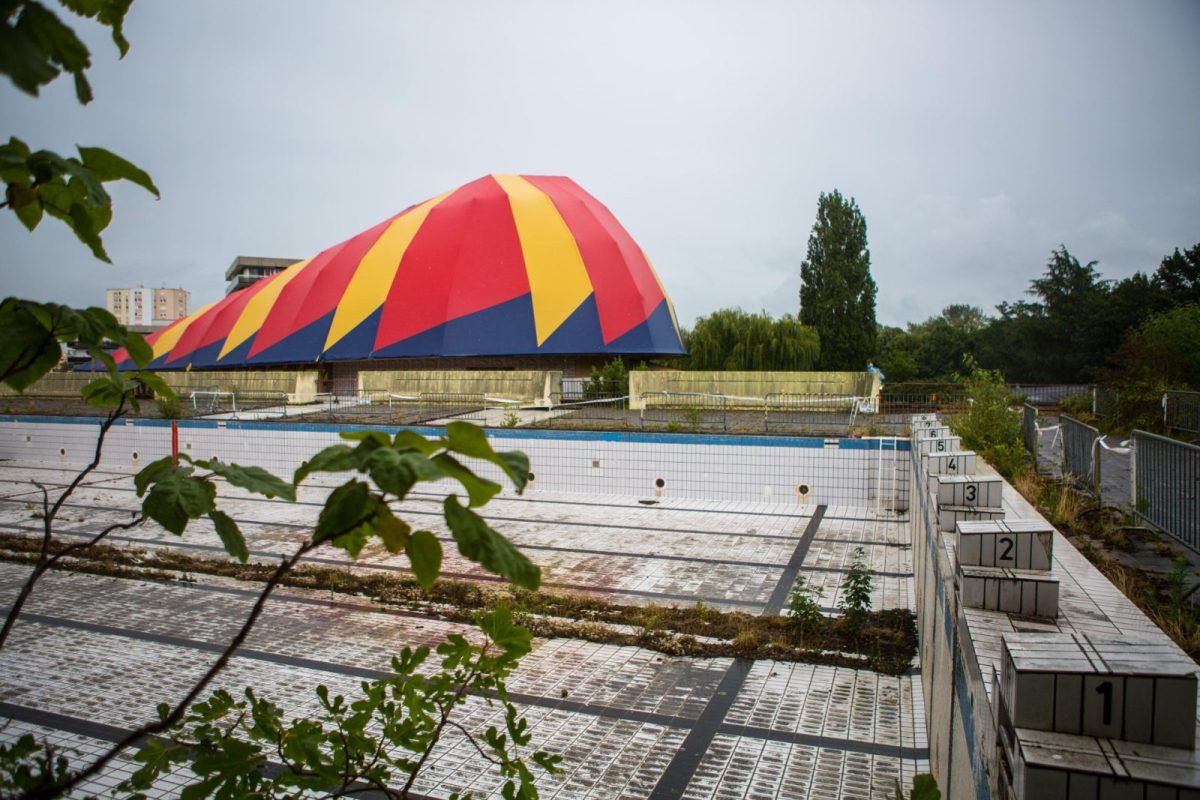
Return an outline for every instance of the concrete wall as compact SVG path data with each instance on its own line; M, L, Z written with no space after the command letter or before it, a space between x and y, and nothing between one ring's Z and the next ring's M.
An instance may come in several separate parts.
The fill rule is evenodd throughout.
M275 370L165 371L156 373L184 399L193 391L216 387L219 391L258 392L274 392L312 396L317 390L317 369L305 370ZM82 386L102 375L98 372L54 372L48 374L24 391L27 396L62 396L79 397ZM13 395L18 393L0 384L0 395Z
M100 375L91 373L59 372L51 372L24 390L23 394L31 396L66 397L78 398L84 385L85 385ZM0 384L0 396L10 396L22 394L4 384Z
M636 409L644 408L643 394L649 392L683 392L723 394L730 398L743 398L758 399L774 393L876 397L881 389L877 374L864 372L808 372L664 371L632 370L630 374L630 407Z
M528 402L542 402L549 398L561 395L562 372L555 370L457 370L360 370L358 374L359 390L364 392L379 391L405 395L416 395L422 393L439 393L470 394Z

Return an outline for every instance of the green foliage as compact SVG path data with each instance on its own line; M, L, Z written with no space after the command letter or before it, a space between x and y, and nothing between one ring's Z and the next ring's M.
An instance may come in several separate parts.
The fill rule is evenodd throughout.
M53 81L64 71L73 75L77 99L84 105L92 100L92 92L84 71L91 67L90 52L78 36L52 11L34 0L18 0L6 4L0 28L0 74L6 74L18 88L36 97L41 87ZM93 19L111 30L112 37L122 56L127 53L129 45L123 34L124 19L132 0L62 0L61 5L76 15Z
M835 189L831 194L822 193L819 198L816 221L809 238L806 260L801 264L800 323L816 328L820 343L819 369L862 371L876 352L875 283L871 276L866 222L854 199L847 200Z
M585 383L583 388L585 398L593 398L621 397L629 395L629 380L628 371L624 362L620 357L615 357L600 368L593 366L589 380Z
M1128 335L1115 356L1111 377L1126 385L1200 389L1200 304L1192 303L1152 316Z
M819 595L819 591L815 587L809 586L805 577L799 576L789 593L789 609L792 622L803 634L814 630L821 625L824 619L816 599Z
M32 734L24 734L14 741L0 743L0 797L20 797L33 790L63 782L69 774L69 759L36 739Z
M939 315L917 324L909 324L906 331L887 327L880 331L878 362L890 382L902 382L920 378L931 380L946 380L955 373L961 364L963 356L974 351L979 332L990 322L980 309L970 305L954 304L946 307Z
M866 565L864 548L860 546L854 550L854 558L840 586L841 590L838 606L843 613L847 623L853 630L858 630L872 608L871 594L873 581L873 571Z
M941 800L941 794L934 777L929 774L918 774L914 776L912 789L906 798L899 780L895 781L895 800Z
M777 320L765 312L751 314L738 309L721 309L698 319L693 328L682 332L685 346L689 354L682 364L688 369L701 370L754 371L807 371L816 368L821 347L816 329L801 324L794 316L786 315Z
M1009 410L1010 395L1003 376L997 370L988 370L979 366L972 357L966 356L963 361L966 372L965 385L970 404L967 412L952 418L952 427L962 439L963 448L978 452L1004 476L1012 477L1025 464L1025 452L1020 418Z
M109 407L113 397L141 385L164 397L174 397L173 393L158 376L140 370L154 357L151 349L139 334L130 332L107 311L99 308L75 309L52 303L40 303L9 297L0 302L0 381L20 392L45 375L63 359L63 344L73 343L85 350L94 360L106 369L108 385L96 384L89 392L99 407ZM138 370L118 373L113 358L106 347L111 342L126 349Z
M10 208L25 227L33 231L46 213L64 222L98 259L110 261L99 235L112 219L112 200L103 184L124 179L158 196L159 191L147 173L125 159L101 147L78 147L78 157L65 157L47 150L34 150L14 136L0 147L0 177L6 186L2 207ZM94 98L85 72L91 65L91 53L73 30L46 6L33 0L13 0L0 15L0 73L7 75L20 90L33 95L65 71L73 76L78 102L85 104ZM123 57L129 46L123 34L123 21L132 0L61 0L60 5L76 15L94 19L109 29Z
M405 649L392 660L392 676L362 683L356 697L332 696L324 684L316 689L320 711L314 716L287 721L284 710L247 688L238 700L222 689L192 707L184 721L170 730L167 740L150 739L134 757L139 768L118 790L125 792L146 791L168 772L183 767L196 777L183 794L191 800L213 797L291 798L304 791L331 798L356 786L374 789L386 797L403 797L449 724L468 737L504 780L502 796L516 800L533 800L537 795L532 766L554 773L562 757L535 750L526 761L520 752L532 742L528 725L508 699L506 680L530 648L530 632L513 624L508 610L499 608L478 619L486 641L477 645L454 633L436 649L441 663L430 675L423 668L430 656L430 648ZM495 697L504 710L504 726L472 731L451 721L451 715L472 696ZM260 769L273 760L279 769Z

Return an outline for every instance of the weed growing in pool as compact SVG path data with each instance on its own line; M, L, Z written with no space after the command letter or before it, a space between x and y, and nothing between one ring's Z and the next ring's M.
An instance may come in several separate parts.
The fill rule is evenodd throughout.
M846 575L841 584L841 594L838 605L843 612L846 625L853 631L859 631L872 609L871 593L873 582L873 573L866 564L864 547L858 546L854 552L854 558Z
M798 577L789 594L789 609L792 622L799 630L802 636L815 630L825 621L816 600L819 595L819 590L815 587L808 585L807 580L802 576Z

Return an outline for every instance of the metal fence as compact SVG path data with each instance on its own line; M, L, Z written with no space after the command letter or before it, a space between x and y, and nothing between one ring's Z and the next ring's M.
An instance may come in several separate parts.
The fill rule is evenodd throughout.
M664 425L669 429L678 428L682 430L718 429L723 431L727 430L728 408L727 397L719 394L672 392L647 392L642 395L645 405L641 415L641 425L644 429L648 425Z
M1033 459L1036 467L1039 451L1039 429L1037 425L1038 410L1026 402L1022 407L1022 433L1025 447Z
M763 400L765 430L803 428L810 426L833 424L844 424L847 430L852 427L863 399L845 395L817 395L786 393L769 393Z
M968 403L964 385L955 383L929 383L909 382L907 383L885 384L880 395L880 406L879 410L881 414L907 414L957 411L967 409Z
M1086 397L1090 396L1093 388L1090 384L1022 384L1018 383L1009 385L1010 394L1024 403L1043 408L1059 408L1068 398L1081 396Z
M1194 550L1200 550L1200 447L1173 439L1135 429L1133 435L1135 454L1133 477L1133 506L1137 514L1154 526L1169 534Z
M1088 490L1097 497L1101 497L1101 474L1100 433L1096 428L1062 414L1060 421L1063 449L1062 470L1064 477L1069 477L1078 485Z
M1200 435L1200 392L1182 391L1169 391L1164 394L1163 401L1163 411L1164 427L1170 431L1176 431Z

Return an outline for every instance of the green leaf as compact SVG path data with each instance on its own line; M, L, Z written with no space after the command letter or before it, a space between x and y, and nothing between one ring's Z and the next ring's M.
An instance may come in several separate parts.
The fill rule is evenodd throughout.
M319 516L313 539L317 542L322 542L332 537L347 533L373 515L377 501L371 493L369 485L362 481L352 480L335 489L329 496Z
M417 531L410 536L405 549L417 580L425 590L429 590L439 576L442 559L442 548L437 538L430 531Z
M135 488L139 497L143 496L149 485L157 481L166 472L177 468L176 467L171 456L166 456L147 465L135 475ZM191 472L190 468L182 467L185 471Z
M154 356L152 348L141 335L134 333L130 333L126 338L124 342L125 349L138 367L143 368L153 360Z
M448 448L459 454L487 461L501 468L514 484L519 492L526 486L529 469L528 458L518 451L501 454L493 450L483 430L475 425L465 422L452 422L447 425Z
M244 537L234 519L218 509L214 509L209 512L209 516L227 552L241 562L246 563L249 557L249 552Z
M196 519L212 511L215 497L215 488L212 483L190 475L191 468L175 468L161 473L143 502L143 511L167 530L178 535L183 533L189 519Z
M532 635L530 631L520 626L513 624L510 610L501 606L480 617L478 623L481 629L498 645L510 655L520 656L528 653L531 649Z
M328 447L320 451L298 468L295 473L293 483L297 486L309 475L317 471L332 472L342 472L355 469L359 466L359 456L355 449L341 444Z
M345 440L361 442L365 442L369 441L376 445L383 447L389 446L391 442L389 437L385 433L375 430L359 430L355 431L341 432L340 437Z
M490 571L504 577L517 586L535 591L540 583L540 569L530 561L506 539L487 525L485 521L470 509L461 505L456 495L451 494L444 501L444 515L462 555L479 563Z
M10 206L19 220L29 231L33 231L43 218L43 208L36 190L31 189L21 190L10 185L6 193Z
M941 794L934 777L930 774L917 774L913 780L913 790L911 796L911 800L940 800Z
M32 303L9 298L0 303L0 376L4 383L18 391L23 390L38 380L57 364L61 357L61 348L57 338L55 306Z
M387 550L392 553L398 553L404 551L407 545L411 531L410 525L396 517L390 508L385 504L380 504L372 524Z
M157 197L161 197L160 193L148 173L125 159L103 148L78 146L78 150L82 158L83 166L94 174L99 181L106 182L117 180L127 180L147 190Z
M122 377L110 374L97 379L86 384L81 391L82 398L90 405L99 408L114 408L133 391L134 386L132 381L128 381Z
M443 446L441 441L428 439L410 430L400 430L395 435L393 443L397 449L406 450L414 450L425 455L431 455Z
M233 485L268 498L281 497L289 501L296 501L295 486L256 466L241 466L235 463L227 464L215 458L211 460L198 460L193 463L222 477Z
M431 460L442 472L460 482L468 493L471 506L481 506L485 504L502 489L500 485L476 475L468 468L447 453L440 453Z
M174 390L167 384L163 378L155 373L146 371L138 371L132 376L135 381L141 384L152 392L156 396L161 399L172 399L176 397Z
M40 87L53 81L61 71L52 64L46 54L35 42L29 33L16 30L6 23L0 26L0 73L8 75L16 87L33 96L38 96Z

